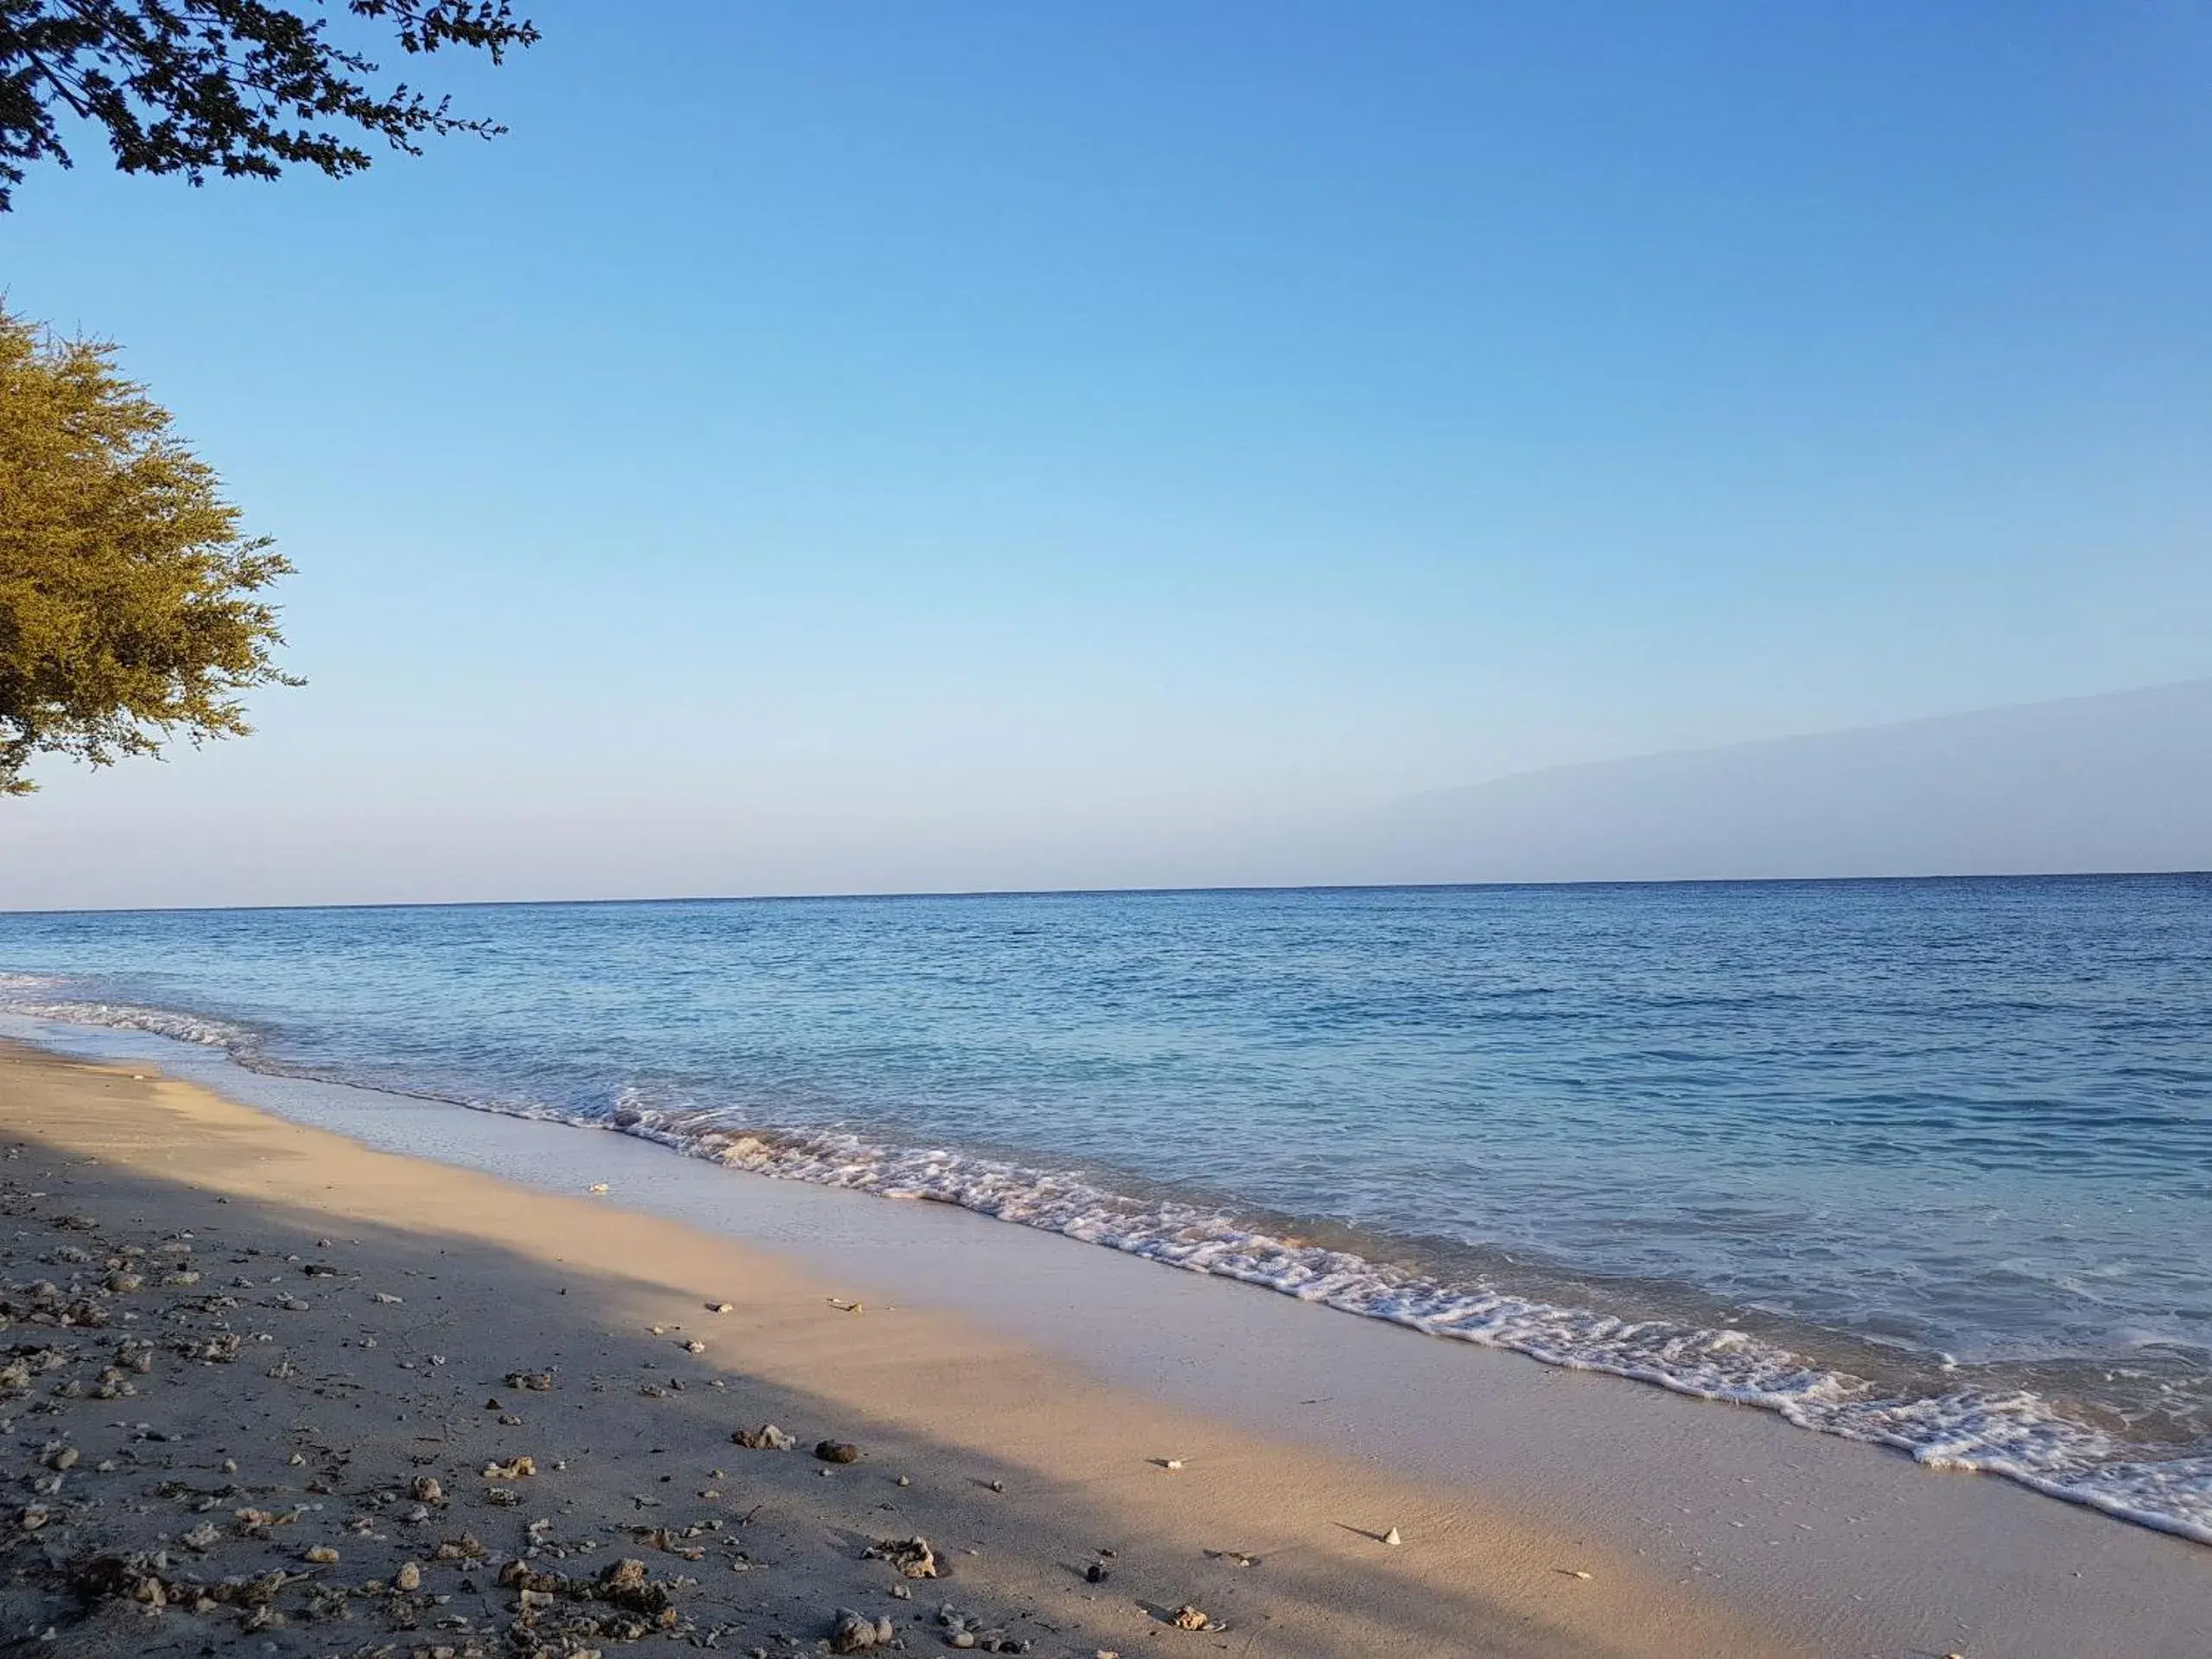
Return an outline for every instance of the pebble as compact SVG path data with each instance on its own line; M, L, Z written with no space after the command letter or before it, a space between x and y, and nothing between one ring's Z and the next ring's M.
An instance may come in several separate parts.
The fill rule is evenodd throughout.
M857 1462L862 1454L855 1444L831 1440L823 1440L815 1447L815 1456L825 1463L848 1465Z
M410 1561L401 1564L394 1574L393 1584L397 1590L405 1592L411 1592L419 1589L422 1583L422 1570L418 1563Z
M694 1355L702 1354L706 1351L707 1345L702 1340L693 1338L686 1341L683 1344L685 1351Z
M830 1643L832 1653L850 1654L880 1646L888 1647L895 1641L895 1630L889 1618L875 1620L851 1609L840 1609L835 1613Z
M434 1476L417 1476L411 1484L411 1495L419 1503L427 1503L441 1502L443 1497L442 1484Z
M1403 1539L1398 1529L1393 1525L1382 1537L1382 1541L1387 1546L1398 1547L1403 1543Z
M734 1304L725 1301L711 1302L705 1305L709 1311L720 1314L730 1313L735 1312Z
M303 1554L302 1559L310 1563L319 1565L335 1565L340 1560L339 1551L327 1545L317 1545L309 1548Z

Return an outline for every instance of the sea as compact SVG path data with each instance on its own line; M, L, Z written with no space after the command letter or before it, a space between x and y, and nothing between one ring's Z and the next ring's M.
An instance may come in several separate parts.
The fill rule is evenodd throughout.
M1806 1428L1884 1443L1934 1466L1987 1471L2145 1524L2212 1543L2212 876L1149 892L0 915L0 1032L125 1030L219 1049L245 1067L636 1135L733 1172L928 1200L1458 1340L1774 1412Z

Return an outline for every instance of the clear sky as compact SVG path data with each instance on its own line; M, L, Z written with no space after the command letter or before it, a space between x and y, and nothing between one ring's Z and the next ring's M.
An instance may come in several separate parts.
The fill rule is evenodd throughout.
M111 336L301 572L283 594L301 690L259 699L260 736L161 766L43 770L44 796L0 808L0 856L55 872L13 899L409 898L1233 880L1245 830L1529 767L2103 690L2212 673L2212 18L2203 0L1789 4L783 3L530 0L546 41L495 73L448 58L408 67L513 128L499 143L453 140L342 184L122 180L88 147L73 173L36 171L0 228L0 279L17 311Z

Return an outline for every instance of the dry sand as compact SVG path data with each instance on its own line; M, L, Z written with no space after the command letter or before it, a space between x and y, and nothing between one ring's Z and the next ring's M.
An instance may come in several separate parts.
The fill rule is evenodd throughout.
M16 1484L0 1592L0 1637L64 1653L536 1654L696 1646L772 1654L822 1649L842 1608L880 1621L906 1651L960 1647L1052 1655L1785 1655L1807 1649L1572 1536L1545 1535L1461 1494L1424 1490L1317 1453L1278 1446L1115 1390L950 1315L861 1305L765 1254L656 1218L381 1153L232 1103L191 1084L0 1049L0 1206L6 1208L4 1476ZM907 1579L871 1545L925 1537L943 1577ZM798 1440L791 1451L745 1449L731 1436L773 1422ZM812 1454L824 1439L860 1448L849 1465ZM1215 1629L1177 1628L1186 1607Z

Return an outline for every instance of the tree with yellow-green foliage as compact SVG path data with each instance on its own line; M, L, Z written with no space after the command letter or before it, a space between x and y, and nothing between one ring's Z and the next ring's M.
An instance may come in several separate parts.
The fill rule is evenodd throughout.
M296 683L276 666L272 650L282 643L274 608L257 595L291 568L266 539L243 535L239 510L224 498L217 474L173 435L171 416L116 370L114 346L61 338L0 310L0 794L29 792L25 767L40 753L60 754L100 766L128 755L156 754L179 737L194 743L248 732L238 695L258 685Z

